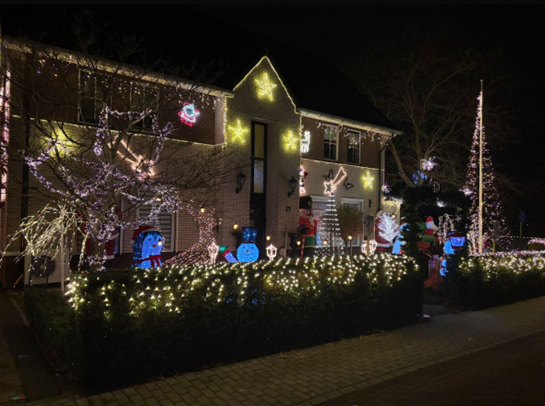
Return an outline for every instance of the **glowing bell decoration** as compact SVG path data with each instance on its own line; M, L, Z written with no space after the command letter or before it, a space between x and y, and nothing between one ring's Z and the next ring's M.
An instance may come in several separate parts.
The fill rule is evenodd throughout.
M270 261L273 261L277 254L277 249L274 245L270 244L266 249L266 254Z

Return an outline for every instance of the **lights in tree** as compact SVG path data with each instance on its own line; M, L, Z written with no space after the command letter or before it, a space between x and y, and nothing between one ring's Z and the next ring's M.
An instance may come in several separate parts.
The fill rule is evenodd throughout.
M334 195L336 189L337 189L338 185L342 183L345 179L347 175L343 167L340 167L337 173L333 178L333 171L334 170L330 169L328 175L324 175L325 180L324 185L325 188L324 193L326 196L330 196Z
M421 160L421 168L422 170L431 171L437 164L436 160L435 162L435 157L431 157L429 158L425 158Z
M273 94L273 90L278 86L270 80L267 72L264 72L260 78L255 78L255 82L257 86L257 94L260 99L266 99L272 102L274 99Z
M287 152L296 151L299 143L299 141L295 135L294 134L292 130L289 130L284 136L283 138L284 142L284 147Z
M6 69L0 89L0 123L2 123L0 143L0 208L4 205L7 199L7 194L6 192L8 176L8 152L7 150L9 142L10 126L10 107L11 99L10 101L11 93L10 89L11 87L11 72Z
M270 244L266 249L266 254L270 261L273 261L277 254L277 249L274 245Z
M507 229L502 213L502 207L499 195L495 185L494 169L492 159L487 145L485 129L483 125L482 132L482 160L483 164L482 169L482 204L483 208L482 221L483 242L486 239L490 240L494 234L494 221L500 221L502 234L507 235ZM471 204L469 215L470 224L469 229L468 238L471 243L470 248L472 253L483 251L485 247L479 247L478 237L479 233L479 153L480 146L479 144L482 115L482 92L478 96L479 103L477 113L476 121L465 184L462 190L466 196L470 196Z
M236 124L236 126L228 126L228 128L231 132L232 136L231 140L233 141L231 142L238 142L242 144L246 143L246 139L245 134L249 132L249 128L243 128L240 119L237 119Z
M200 110L196 109L193 103L184 102L182 109L178 114L180 118L181 122L191 127L197 122L197 118L200 114Z
M310 131L304 131L301 137L300 146L300 150L301 154L304 154L309 152L310 145L311 135Z
M366 189L371 189L373 186L374 177L371 176L369 171L367 171L365 176L362 176L363 186Z

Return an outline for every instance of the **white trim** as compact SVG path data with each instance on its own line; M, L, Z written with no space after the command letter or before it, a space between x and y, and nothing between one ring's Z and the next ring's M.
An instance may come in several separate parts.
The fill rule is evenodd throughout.
M314 111L302 108L298 108L297 111L303 116L342 125L348 127L363 130L370 131L374 131L379 133L390 137L402 134L404 132L401 131L385 127L374 125L368 123L347 119L337 116L329 114Z

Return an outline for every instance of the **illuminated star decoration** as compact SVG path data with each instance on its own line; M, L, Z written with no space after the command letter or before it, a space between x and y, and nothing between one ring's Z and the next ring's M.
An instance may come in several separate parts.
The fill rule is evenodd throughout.
M333 178L333 170L330 169L328 176L324 175L325 180L324 183L325 189L324 194L328 196L333 195L338 185L344 181L347 176L347 174L342 166Z
M368 189L372 188L373 184L374 177L370 176L369 170L368 172L367 170L366 176L362 176L362 177L364 188Z
M299 140L296 138L292 130L289 130L284 136L284 142L286 151L296 151L297 149L297 145Z
M268 73L264 72L260 79L255 79L255 82L258 88L257 92L259 98L265 98L269 100L269 101L273 101L273 90L278 86L269 80Z
M245 139L244 135L250 130L246 128L243 128L239 119L237 119L237 125L235 126L228 126L228 128L231 132L233 134L232 137L232 141L234 142L238 139L241 143L245 143Z

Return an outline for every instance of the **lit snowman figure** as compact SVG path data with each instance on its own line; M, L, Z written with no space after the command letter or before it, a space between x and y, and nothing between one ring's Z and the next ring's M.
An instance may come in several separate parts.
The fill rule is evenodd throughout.
M157 268L162 265L161 258L161 254L164 244L164 240L162 235L156 228L149 226L141 226L136 229L133 235L133 267L144 268Z
M257 235L257 229L249 227L243 227L242 229L243 243L238 247L237 252L237 259L241 262L254 262L258 260L259 256L259 250L255 243Z

